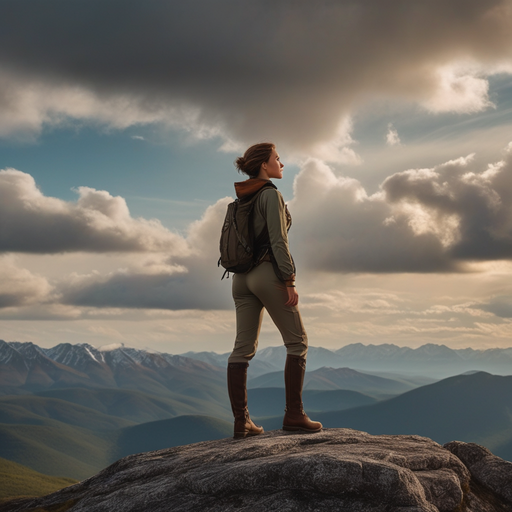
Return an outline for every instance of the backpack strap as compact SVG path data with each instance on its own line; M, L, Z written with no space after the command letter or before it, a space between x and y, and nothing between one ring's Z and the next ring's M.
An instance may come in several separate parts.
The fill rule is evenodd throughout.
M255 257L252 269L257 262L262 248L267 244L270 250L270 243L268 231L266 224L262 232L255 239L254 234L253 212L260 195L263 191L269 188L273 188L277 190L277 187L270 181L265 184L255 193L247 198L247 200L252 202L248 214L249 220L248 218L249 237L253 242L253 247L252 249ZM239 239L242 245L247 251L246 245ZM265 240L265 244L261 243Z

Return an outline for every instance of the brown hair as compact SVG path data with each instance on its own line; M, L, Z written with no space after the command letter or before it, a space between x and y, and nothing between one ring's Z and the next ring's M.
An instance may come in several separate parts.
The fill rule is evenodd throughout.
M259 143L252 146L247 149L242 157L237 158L234 163L239 172L241 171L249 176L249 177L254 178L258 176L262 164L269 161L273 149L275 149L275 144L268 142Z

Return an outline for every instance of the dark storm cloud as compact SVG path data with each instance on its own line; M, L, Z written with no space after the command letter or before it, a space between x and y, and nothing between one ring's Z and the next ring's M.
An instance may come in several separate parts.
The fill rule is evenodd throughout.
M282 1L256 0L241 3L234 0L173 2L161 0L4 0L0 5L0 63L5 79L0 85L0 106L11 115L2 121L13 124L3 131L36 127L60 113L77 117L98 117L115 125L156 120L190 124L189 129L216 128L229 138L246 142L261 138L276 138L284 146L306 149L335 137L342 117L357 103L372 95L399 96L423 102L436 97L441 86L467 100L456 108L469 111L486 107L486 82L458 77L443 87L438 67L466 58L491 64L511 57L511 0L463 0L416 2L406 0ZM36 88L81 87L94 94L95 101L108 106L78 109L67 106L65 93L60 104L48 94L37 97L23 117L29 85ZM126 103L116 104L120 97L127 98L133 112L123 122L116 118L126 113ZM190 107L193 115L171 110ZM437 107L451 109L443 97ZM12 119L19 115L18 125Z
M197 275L186 273L167 274L163 273L154 275L140 274L118 274L101 281L90 282L80 286L74 286L64 292L62 303L78 306L129 308L158 309L180 310L185 309L232 309L232 301L228 293L219 293L218 283L220 276L214 282L212 278L204 280ZM192 266L191 271L195 273L197 269Z

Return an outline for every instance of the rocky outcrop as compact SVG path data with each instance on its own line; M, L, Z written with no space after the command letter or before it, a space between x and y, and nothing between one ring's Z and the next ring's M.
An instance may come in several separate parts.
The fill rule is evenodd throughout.
M398 512L489 512L512 511L512 464L500 459L478 445L454 442L443 447L427 438L415 436L375 436L349 429L326 429L318 434L297 434L274 431L249 439L212 441L130 456L120 460L88 480L42 498L7 503L0 507L0 512L43 511L99 512L230 511L245 510L253 512L283 511Z

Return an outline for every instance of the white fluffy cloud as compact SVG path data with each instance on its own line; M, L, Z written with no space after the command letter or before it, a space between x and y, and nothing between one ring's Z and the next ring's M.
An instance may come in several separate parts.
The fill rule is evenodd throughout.
M436 113L443 112L470 113L479 112L495 105L489 99L488 93L489 85L484 75L493 73L489 70L486 71L478 69L478 65L469 65L465 66L463 62L452 65L443 66L436 71L437 75L436 86L431 96L423 102L425 107L429 110Z
M295 197L291 205L296 224L295 242L299 256L309 268L337 272L429 272L464 271L466 262L512 259L512 155L509 149L503 159L480 171L474 168L472 156L456 159L430 169L414 169L396 173L384 180L378 193L369 196L358 180L336 176L331 168L319 161L311 160L305 165L295 182Z
M295 197L290 206L294 221L293 241L298 259L308 268L333 272L422 272L456 270L456 265L445 254L440 239L433 233L414 233L406 215L393 216L394 210L382 192L369 197L361 184L355 179L334 176L334 171L321 161L309 160L295 181Z
M232 0L211 1L199 0L180 5L163 0L126 2L91 0L46 0L42 9L39 0L6 0L0 7L0 135L40 131L43 125L60 123L69 118L87 120L121 128L137 124L160 122L180 127L201 137L222 136L225 149L263 139L279 140L282 149L331 161L358 162L348 136L346 121L369 98L397 98L418 103L433 112L476 112L493 106L488 96L488 75L510 70L512 17L511 0L461 0L421 2L387 1L281 2L270 7L265 0L255 0L248 5ZM82 20L94 18L94 38Z
M74 273L59 279L53 279L54 295L51 301L74 306L105 308L194 309L222 309L232 306L229 292L225 293L230 283L219 283L222 272L217 266L220 229L228 199L222 199L207 209L203 217L192 224L186 237L170 232L157 221L131 217L125 199L112 196L107 192L84 187L77 188L79 199L75 202L68 202L43 195L30 175L13 169L0 171L0 250L5 253L28 253L43 254L68 253L123 253L134 256L120 259L121 268L105 273L94 271L80 274ZM1 270L6 276L0 286L0 307L19 306L48 298L50 284L43 278L36 277L28 271L5 264Z
M390 146L400 145L401 141L397 131L390 122L388 126L388 131L386 135L386 143Z
M68 202L55 198L46 196L38 189L34 180L29 174L13 169L0 170L0 252L20 252L53 253L79 251L94 252L128 252L167 251L171 254L186 252L186 244L182 238L163 227L158 220L134 219L130 214L125 200L120 197L114 197L107 192L81 186L77 190L78 202Z
M186 256L178 255L170 257L165 252L135 260L129 267L104 275L97 273L82 276L76 275L60 284L61 301L67 304L90 307L99 307L163 309L177 310L184 309L228 309L233 307L230 295L230 281L220 281L224 270L217 267L220 228L225 214L227 199L223 199L207 209L203 217L192 224L185 241L187 245Z
M52 299L52 287L48 281L42 276L34 274L27 269L21 268L17 265L14 256L0 256L0 309L31 305L35 303L48 302Z

